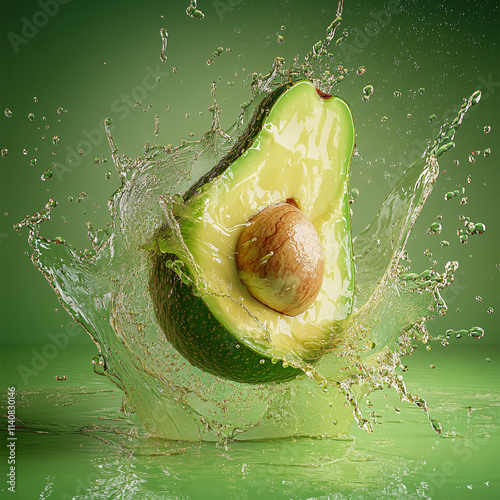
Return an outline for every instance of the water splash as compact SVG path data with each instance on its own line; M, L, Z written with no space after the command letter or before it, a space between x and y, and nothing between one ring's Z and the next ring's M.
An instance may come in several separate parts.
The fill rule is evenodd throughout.
M105 126L113 161L122 185L107 204L113 221L108 228L95 230L89 223L88 234L92 249L82 255L60 239L48 239L40 236L40 225L49 218L57 203L50 199L43 210L25 218L14 229L28 227L33 262L47 278L65 308L91 335L101 353L92 360L96 373L107 377L125 392L124 411L135 411L151 434L173 439L194 440L227 440L240 436L246 439L298 435L331 436L347 431L353 417L361 428L371 432L372 425L363 415L358 401L370 391L385 387L395 387L402 400L414 403L426 412L434 429L440 433L440 424L430 418L426 401L409 393L398 371L402 356L412 353L414 340L430 340L424 321L446 313L447 308L440 291L452 283L457 263L449 262L441 274L433 269L413 276L401 261L408 260L404 250L412 227L439 174L438 157L451 148L456 131L469 108L479 101L480 93L476 92L463 104L453 121L442 125L438 136L409 168L382 205L374 221L353 240L356 287L353 314L336 327L339 334L316 366L312 367L296 359L272 358L275 362L298 369L303 375L289 383L260 385L242 384L218 378L189 365L168 343L157 325L149 299L148 282L151 263L144 249L158 228L167 224L174 229L172 242L179 260L170 262L172 267L198 294L222 292L211 289L201 280L194 282L182 272L183 262L192 258L179 233L174 232L177 224L173 213L183 205L179 194L187 191L194 178L199 178L230 151L251 119L253 111L262 97L285 83L303 78L310 80L322 92L328 92L345 78L347 70L329 64L329 46L341 21L342 5L340 1L337 17L327 30L326 37L315 44L302 63L297 57L288 68L282 58L277 58L268 74L251 74L251 100L242 104L240 116L228 131L221 129L215 83L212 87L212 127L199 141L185 141L177 147L145 144L143 157L133 159L121 153L110 131L112 120L107 117ZM168 33L162 28L162 54L165 58ZM338 40L339 45L347 35L345 31Z

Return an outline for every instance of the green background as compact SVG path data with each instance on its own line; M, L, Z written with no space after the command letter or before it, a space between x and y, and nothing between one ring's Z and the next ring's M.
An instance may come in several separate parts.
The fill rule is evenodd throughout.
M43 207L50 197L60 202L50 221L41 227L44 237L60 236L81 250L87 246L86 220L99 227L110 221L105 203L119 185L102 125L107 115L114 118L113 133L122 153L139 157L145 142L176 145L192 133L197 139L210 127L210 83L217 81L222 128L230 127L251 90L244 85L252 71L267 73L277 55L290 63L297 52L302 57L323 34L335 16L336 2L316 1L199 1L205 19L190 19L184 12L190 1L105 2L72 0L65 2L1 1L0 146L10 151L0 159L1 345L2 393L11 385L27 393L19 410L31 423L51 432L44 442L27 433L18 478L32 469L35 480L29 497L39 496L53 478L54 498L64 493L85 495L69 478L76 469L96 473L95 453L110 465L108 479L115 478L115 496L121 479L130 487L130 497L162 497L199 498L210 485L227 498L249 498L259 492L272 498L360 494L359 498L398 498L395 487L384 474L368 467L366 479L377 484L377 494L360 480L348 490L303 473L281 481L281 469L266 470L266 456L302 455L309 466L332 449L320 448L317 456L280 443L232 452L237 463L261 464L264 483L245 473L227 485L217 474L235 475L215 448L188 452L182 465L169 464L177 486L167 494L160 486L163 476L156 461L139 462L133 487L118 473L125 453L112 462L116 450L74 431L119 407L120 395L92 371L91 360L97 349L82 329L49 365L24 384L17 367L31 364L35 353L70 322L49 285L28 259L27 229L15 233L11 226ZM412 385L422 391L457 432L468 433L464 409L474 390L495 408L499 393L500 333L498 200L500 135L499 2L446 1L380 2L345 1L342 29L347 28L350 36L333 51L348 69L368 68L361 77L353 73L333 91L351 105L357 129L357 154L353 159L351 185L361 192L353 206L353 235L365 227L408 164L419 157L442 123L478 88L483 92L482 100L466 117L456 136L456 148L440 158L441 175L414 229L408 247L415 273L430 266L424 250L429 248L440 272L449 259L460 263L453 286L444 292L450 313L427 324L432 336L447 330L481 326L487 334L479 341L464 337L446 348L434 344L432 352L420 351L409 360ZM440 471L450 480L432 498L478 493L467 488L467 480L476 485L498 481L498 411L492 418L492 429L480 428L491 440L469 442L470 460L456 454L450 441L437 441L421 417L408 410L398 427L385 409L384 395L377 395L385 425L369 437L352 430L357 439L356 458L367 457L385 439L394 441L390 453L406 464L412 494L419 495L419 484ZM456 234L461 213L486 224L486 232L461 245ZM468 205L460 206L460 195L446 203L444 193L465 186ZM160 62L161 27L168 28L167 62ZM426 459L425 446L434 447L435 461L418 469L409 465ZM426 230L441 215L442 235L428 235ZM78 411L68 413L54 395L62 393ZM491 156L469 163L469 154L491 148ZM370 83L376 89L368 102L362 102L362 88ZM206 64L219 46L232 49ZM213 470L204 469L199 462L215 456ZM42 182L40 175L49 167L55 172L52 178ZM159 139L154 136L154 115L160 116ZM54 379L64 373L69 377L65 387ZM304 484L322 485L315 490L304 491ZM2 113L6 107L14 112L10 119ZM442 239L450 241L450 247L440 248ZM61 138L57 147L52 144L54 134ZM338 477L347 477L353 462ZM377 456L392 472L391 462ZM451 460L453 467L443 470L443 463ZM90 196L76 203L82 191ZM68 111L61 116L56 112L60 106ZM198 480L190 486L190 473ZM487 499L492 490L480 491ZM286 39L279 45L278 32ZM74 154L83 147L85 155ZM492 126L489 135L482 128ZM132 106L140 98L142 106Z

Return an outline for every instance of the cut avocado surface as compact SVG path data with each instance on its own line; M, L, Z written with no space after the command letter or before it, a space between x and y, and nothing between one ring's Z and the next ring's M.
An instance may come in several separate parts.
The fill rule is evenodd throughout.
M161 228L157 234L150 283L150 289L157 318L170 343L192 364L215 375L246 383L280 382L292 379L303 371L293 367L301 362L314 363L338 338L336 322L346 318L351 312L353 296L353 270L348 191L349 167L355 141L355 132L351 111L343 100L322 94L307 80L280 87L262 101L245 133L227 156L184 195L182 202L172 203L175 223ZM276 311L254 298L240 280L235 254L239 237L254 215L273 205L290 200L313 225L319 237L324 256L323 276L319 292L312 304L302 313L292 317Z

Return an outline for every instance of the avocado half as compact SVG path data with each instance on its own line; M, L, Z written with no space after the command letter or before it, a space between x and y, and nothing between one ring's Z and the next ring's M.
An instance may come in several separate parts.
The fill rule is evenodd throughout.
M302 374L301 363L314 363L332 346L338 333L335 323L349 316L352 308L354 272L353 266L348 191L349 167L355 142L355 131L351 112L344 100L319 92L309 81L300 81L279 87L261 102L247 129L227 156L190 188L181 201L172 204L175 227L170 224L160 229L153 244L150 291L157 319L168 340L192 365L218 376L242 383L285 382ZM324 274L321 289L313 304L304 312L293 317L275 311L256 300L240 281L234 255L237 242L247 222L253 215L269 206L290 199L311 221L319 236L324 254Z

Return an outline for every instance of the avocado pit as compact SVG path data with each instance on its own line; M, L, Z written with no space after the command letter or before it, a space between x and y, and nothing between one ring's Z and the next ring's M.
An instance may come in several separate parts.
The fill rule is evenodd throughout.
M318 233L309 219L290 198L285 202L277 203L267 207L250 218L237 243L235 256L239 272L239 278L253 297L268 307L280 313L290 316L296 316L306 311L316 298L322 286L324 270L323 251Z

